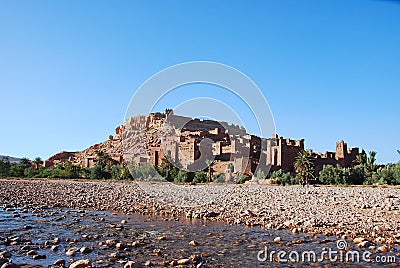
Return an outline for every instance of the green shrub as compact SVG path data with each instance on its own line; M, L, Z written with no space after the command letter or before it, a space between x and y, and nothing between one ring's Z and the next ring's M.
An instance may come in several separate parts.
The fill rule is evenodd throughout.
M111 177L113 180L117 180L121 179L120 177L121 173L121 169L120 165L115 165L117 166L113 166L111 172Z
M377 183L384 184L396 185L400 184L400 163L396 163L398 164L389 164L383 167L378 168L377 173L372 175L371 181L378 179Z
M95 179L106 180L111 178L111 174L105 166L101 165L97 165L92 168L91 169L90 179Z
M348 183L350 184L357 185L363 185L367 177L367 171L364 165L358 165L354 167L350 170L350 171L348 179Z
M294 185L299 183L298 178L295 176L293 176L289 173L291 172L286 172L288 173L284 173L281 179L281 184L285 186L286 185Z
M269 177L271 179L271 183L273 184L284 185L291 185L298 184L298 178L294 176L291 175L290 172L286 172L286 173L281 169L279 170L277 170L271 173Z
M320 182L326 185L340 185L347 184L349 181L349 173L341 167L339 166L333 167L335 166L329 165L324 165L322 170L319 172L319 176L318 178Z
M25 168L23 172L24 176L23 174L24 177L33 178L37 173L37 171L31 167L27 168Z
M207 182L207 173L203 171L197 171L194 176L193 182L198 183L203 183Z
M265 179L265 174L263 170L259 169L258 171L257 169L256 176L257 181L260 180Z
M273 171L269 176L270 179L272 184L276 184L280 185L281 183L281 179L284 173L283 170L279 169L280 170Z
M129 169L131 173L131 175L133 179L144 179L153 178L157 176L159 176L159 174L155 168L151 163L145 163L144 165L138 166L134 165L130 165L130 167Z
M177 168L174 168L170 170L169 175L170 173L169 177L170 179L168 180L172 181L175 181L175 179L178 175L179 171Z
M225 175L226 174L220 173L216 174L214 174L213 177L213 182L218 183L224 183L226 178Z
M189 178L187 172L183 170L179 170L176 177L174 178L174 182L180 182L184 183L185 182L189 182Z
M25 169L29 169L31 168L31 164L29 159L23 157L19 163L12 163L9 170L9 176L12 177L24 177L25 175ZM29 173L28 170L27 173Z
M111 178L115 180L130 180L132 179L132 175L131 175L129 170L127 166L118 164L118 165L113 166L111 172Z
M159 167L157 170L160 175L161 176L165 179L169 181L170 181L169 175L170 177L169 170L170 169L163 167Z
M239 176L237 180L237 184L241 184L245 183L248 179L246 176L242 175L240 176Z

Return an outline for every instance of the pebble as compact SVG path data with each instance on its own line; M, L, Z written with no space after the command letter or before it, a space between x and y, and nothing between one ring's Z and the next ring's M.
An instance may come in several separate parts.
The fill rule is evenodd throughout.
M108 256L111 258L117 258L119 256L118 253L114 252L115 253L112 253Z
M2 265L1 268L22 268L18 265L13 263L6 263Z
M281 237L276 237L276 239L275 237L273 241L276 243L280 243L281 241Z
M369 244L370 246L370 242L366 240L365 241L359 242L357 245L357 247L362 248L364 248L368 246Z
M81 247L79 251L83 254L87 254L93 251L89 248L87 247Z
M353 239L353 243L357 244L362 242L366 239L363 237L358 237Z
M4 251L0 253L0 258L4 258L8 259L11 258L12 255L11 252L7 251Z
M27 252L27 256L31 256L38 255L38 254L35 250L31 250Z
M116 245L116 249L119 250L124 249L126 246L122 243L117 243Z
M388 252L389 248L387 247L389 246L383 245L381 246L376 249L378 251L376 252L380 252L384 253Z
M53 264L53 265L58 266L65 266L66 262L64 259L57 259Z
M65 252L66 256L71 257L75 256L76 252L80 250L77 248L70 248L72 249L68 249L66 253Z
M375 240L375 241L377 244L381 244L385 243L385 239L382 237L377 237Z
M72 263L69 267L70 268L83 268L90 267L91 265L91 264L90 260L84 259L86 260L79 260Z
M193 240L189 242L189 246L196 246L199 244L195 241Z
M35 260L46 259L46 255L41 255L37 254L39 255L34 255L32 258Z
M190 264L190 259L185 258L183 259L179 259L177 262L178 265L185 265Z
M142 267L140 264L133 261L128 261L124 266L124 268L138 268Z
M3 258L0 258L0 267L4 264L8 262L8 260Z
M107 246L113 246L117 243L116 242L110 239L107 239L109 240L105 240L107 241L105 242Z

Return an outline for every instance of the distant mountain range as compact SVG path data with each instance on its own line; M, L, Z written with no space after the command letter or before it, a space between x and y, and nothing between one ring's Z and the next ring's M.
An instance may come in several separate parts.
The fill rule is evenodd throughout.
M17 163L21 161L21 158L12 157L8 156L0 155L0 159L7 158L9 158L9 161L12 163Z

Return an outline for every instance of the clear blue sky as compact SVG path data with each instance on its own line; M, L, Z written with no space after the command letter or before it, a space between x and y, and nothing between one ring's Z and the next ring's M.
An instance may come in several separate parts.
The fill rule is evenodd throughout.
M306 139L306 147L319 151L334 150L336 141L343 139L350 145L377 151L378 162L397 162L400 158L396 151L400 146L399 104L400 100L400 3L393 1L344 0L340 1L95 1L27 1L9 0L0 2L0 111L1 115L0 154L46 158L62 150L80 150L106 139L123 120L126 108L133 93L151 75L169 66L183 62L199 60L225 63L244 72L261 88L271 107L275 119L277 132L286 137Z

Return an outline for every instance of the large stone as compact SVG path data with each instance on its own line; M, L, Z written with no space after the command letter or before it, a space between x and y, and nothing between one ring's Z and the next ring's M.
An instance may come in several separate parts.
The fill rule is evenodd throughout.
M106 240L106 242L105 242L107 246L113 246L117 243L113 240L110 239Z
M128 261L124 266L124 268L141 268L142 266L140 264L133 261Z
M39 254L34 250L31 250L27 252L28 257L29 256L34 256Z
M385 253L389 251L389 250L388 246L384 245L382 246L381 246L377 248L377 252L380 252Z
M72 248L70 249L65 253L67 255L65 256L71 257L75 256L76 252L80 250L77 248Z
M79 260L72 263L69 267L70 268L80 268L91 267L91 263L89 259L88 261L87 259L85 260Z
M55 266L65 266L66 261L63 259L58 259L52 264Z
M199 244L195 241L193 240L189 242L189 246L196 246Z
M12 254L8 251L4 251L0 253L0 258L5 258L7 259L11 258Z
M293 220L289 220L287 221L286 221L282 224L286 227L289 227L293 225L294 221L293 223Z
M353 239L353 243L357 244L362 242L366 239L363 237L357 237Z
M188 259L184 258L186 259L181 259L177 261L177 264L180 265L186 265L190 263L190 259Z
M8 260L3 258L0 258L0 267L4 264L8 262Z
M293 228L292 231L293 234L296 234L300 232L300 229L298 228Z
M366 241L363 241L357 244L357 247L362 248L369 246L371 243L369 241L365 240Z
M35 260L37 260L46 259L46 255L34 255L32 258Z
M125 248L126 246L122 243L117 243L116 245L116 249L119 250L121 250Z
M13 263L6 263L2 265L1 268L22 268L20 266Z
M80 251L82 254L86 254L92 252L92 250L90 248L86 247L82 247L81 249L80 247Z

